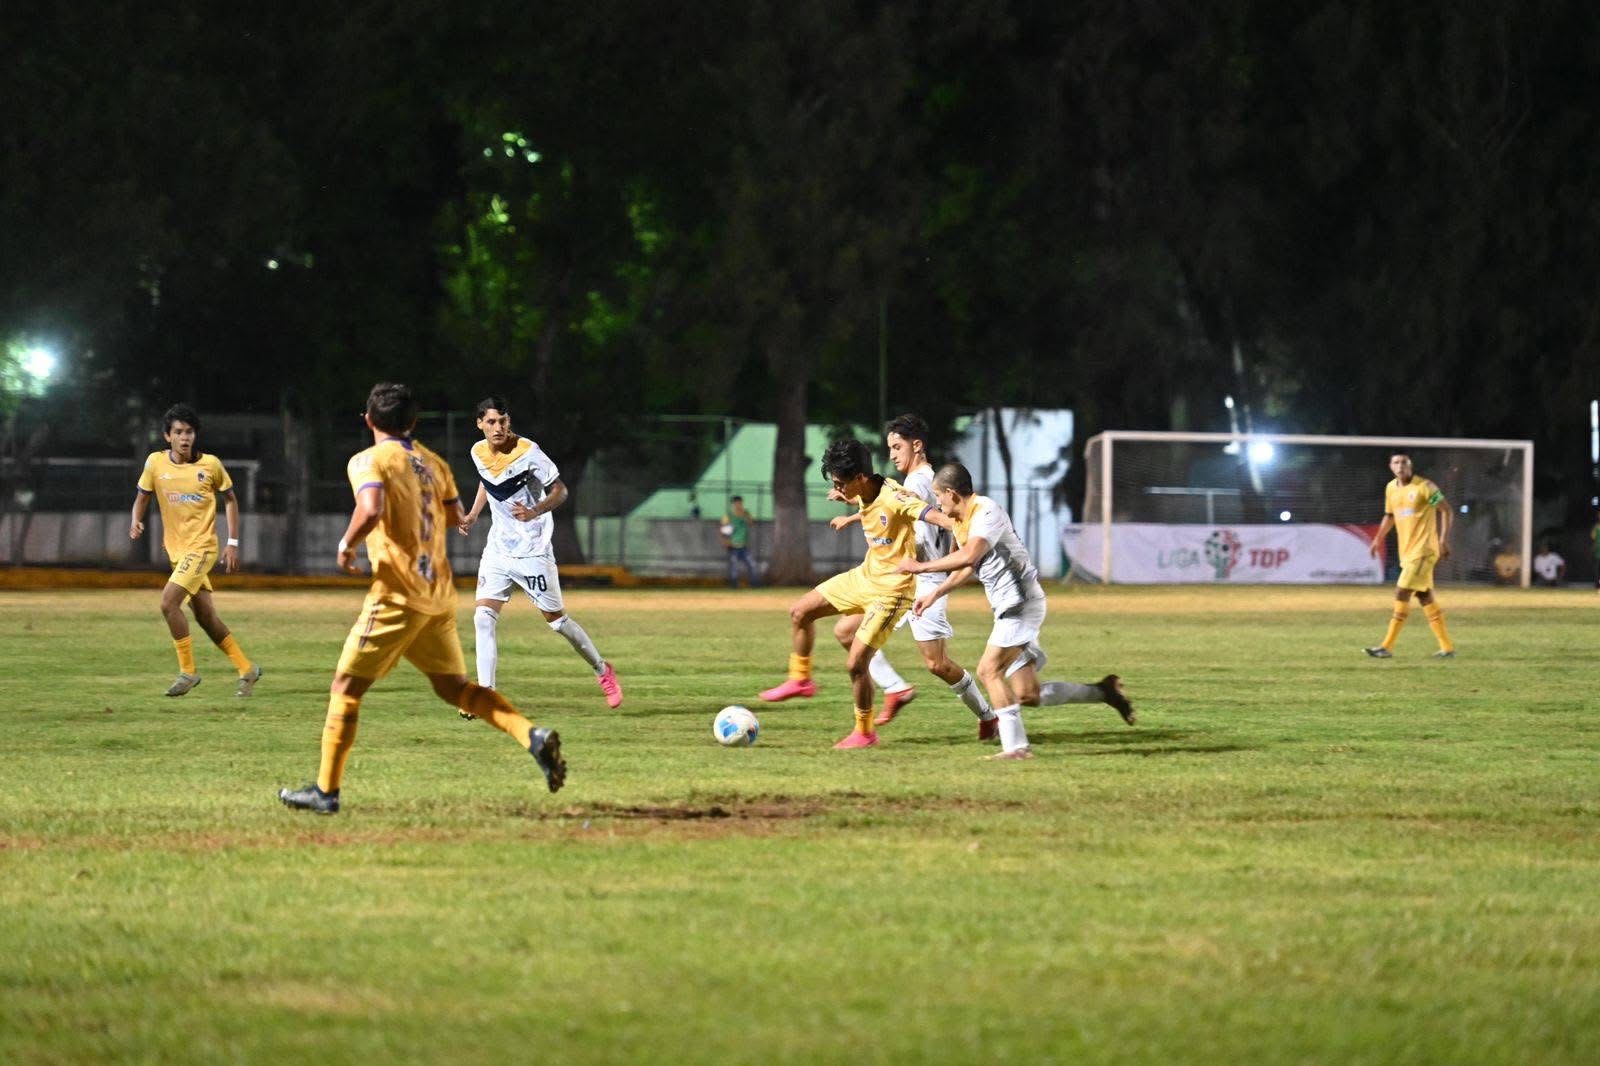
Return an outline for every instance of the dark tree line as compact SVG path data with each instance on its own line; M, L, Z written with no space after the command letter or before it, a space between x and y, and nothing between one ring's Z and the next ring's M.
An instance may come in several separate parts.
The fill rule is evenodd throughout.
M896 2L713 0L672 10L630 0L470 3L56 4L10 4L0 66L0 339L47 338L66 353L71 375L58 391L117 436L128 419L180 396L212 409L286 410L316 423L346 411L377 375L413 381L429 406L462 408L486 391L509 391L573 485L596 448L630 439L640 415L714 411L778 421L776 577L806 577L804 423L877 419L879 324L888 323L891 407L920 409L942 426L956 413L1001 404L1074 407L1085 435L1101 428L1226 428L1222 396L1234 395L1255 426L1337 433L1534 437L1542 492L1578 518L1588 498L1587 400L1597 395L1600 142L1600 11L1574 0L1489 3L939 0Z

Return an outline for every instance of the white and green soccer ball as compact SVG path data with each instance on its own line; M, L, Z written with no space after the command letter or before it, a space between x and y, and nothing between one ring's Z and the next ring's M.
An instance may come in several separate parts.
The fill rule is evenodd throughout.
M738 705L730 705L719 712L714 720L713 733L718 742L725 746L749 746L756 742L759 732L759 723L756 717L748 708Z

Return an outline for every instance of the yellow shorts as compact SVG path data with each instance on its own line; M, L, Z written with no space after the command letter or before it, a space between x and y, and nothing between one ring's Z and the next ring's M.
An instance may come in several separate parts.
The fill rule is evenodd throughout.
M337 668L337 672L373 680L381 679L389 673L403 656L425 674L464 675L466 671L454 611L430 615L393 603L369 598L348 635Z
M1398 588L1419 592L1432 590L1434 581L1434 568L1438 559L1437 555L1424 555L1411 560L1402 561L1401 571L1397 583Z
M208 575L216 563L218 556L216 550L198 550L187 552L173 560L174 568L168 582L181 586L192 596L202 589L213 590Z
M815 588L841 614L863 614L863 620L854 638L873 649L881 649L902 617L914 603L914 582L908 574L904 581L890 584L866 577L858 567L835 576Z

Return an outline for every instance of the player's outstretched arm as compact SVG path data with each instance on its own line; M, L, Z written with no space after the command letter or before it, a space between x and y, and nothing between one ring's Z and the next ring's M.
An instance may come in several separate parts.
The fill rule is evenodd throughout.
M240 539L240 510L235 493L230 489L223 493L224 505L228 535L228 540L222 551L222 558L225 568L225 572L232 573L238 570L240 563L240 553L238 543Z
M129 532L130 539L138 539L143 533L145 529L144 521L152 494L140 488L137 492L132 505Z
M833 530L841 530L853 524L858 524L862 521L860 510L856 512L844 515L837 516L830 520L830 525Z
M458 532L464 536L468 534L476 521L487 501L487 492L485 486L480 482L478 486L476 495L471 510L467 512L457 524Z
M974 572L973 568L969 566L955 572L946 577L935 589L918 597L913 606L913 611L918 617L939 598L947 595L950 591L964 583L971 578Z
M900 562L898 568L903 573L951 573L973 567L989 550L989 544L982 536L972 536L965 545L941 559L924 562L919 562L913 559L905 559Z

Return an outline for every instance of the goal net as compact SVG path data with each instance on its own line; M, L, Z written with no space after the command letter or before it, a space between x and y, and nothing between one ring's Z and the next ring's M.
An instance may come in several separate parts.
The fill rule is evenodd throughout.
M1126 583L1386 583L1399 573L1392 533L1377 560L1369 555L1369 543L1382 518L1390 455L1401 450L1411 455L1417 476L1437 483L1452 513L1449 556L1435 570L1440 582L1472 581L1529 584L1532 540L1532 441L1112 431L1092 437L1086 445L1086 488L1082 523L1062 530L1072 579Z

